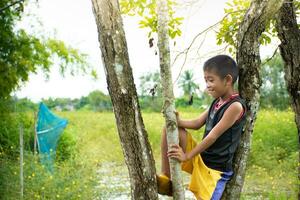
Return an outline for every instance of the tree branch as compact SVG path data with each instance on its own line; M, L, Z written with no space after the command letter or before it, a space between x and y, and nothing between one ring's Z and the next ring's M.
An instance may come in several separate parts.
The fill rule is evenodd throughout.
M267 59L262 63L262 67L264 65L273 59L277 52L279 47L277 47L270 58Z
M203 34L205 34L206 35L208 31L212 29L226 19L227 16L234 13L245 11L246 10L237 10L239 11L234 11L226 14L223 18L214 24L208 27L196 35L193 39L189 46L185 49L176 55L176 56L171 65L171 67L173 67L178 58L183 54L185 55L184 60L184 62L182 66L181 67L180 72L174 82L174 85L178 80L178 79L180 76L187 59L188 53L190 52L191 48L195 42L198 38L199 37ZM199 49L198 47L197 53L203 44L205 39L201 42Z
M1 13L5 10L16 4L23 2L24 4L24 0L19 0L17 1L12 3L0 9L0 13Z

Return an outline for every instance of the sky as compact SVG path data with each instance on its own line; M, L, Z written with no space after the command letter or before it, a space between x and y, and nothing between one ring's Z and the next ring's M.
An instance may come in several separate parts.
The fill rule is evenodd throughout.
M97 72L99 79L95 80L89 75L79 75L75 76L67 75L63 77L59 74L57 65L53 66L48 80L41 71L36 74L31 74L28 81L17 91L14 94L21 98L27 97L35 102L39 102L43 98L79 98L82 96L87 96L91 91L98 90L108 94L104 71L98 39L98 34L90 0L39 0L37 5L36 0L29 0L28 4L25 8L25 13L23 19L19 24L20 27L25 29L30 33L50 36L54 36L58 39L88 55L88 62ZM214 24L224 17L224 9L226 0L217 0L213 1L205 0L181 0L186 4L179 4L176 13L185 18L181 26L182 36L174 40L170 40L171 56L171 63L177 54L189 46L194 37L200 32ZM148 29L142 29L138 27L139 17L123 16L123 23L127 41L130 63L133 70L134 79L138 92L140 82L139 78L147 73L152 72L159 71L159 57L155 53L155 48L149 48L148 41ZM196 42L193 50L189 55L186 63L182 70L193 69L195 81L203 91L205 87L202 70L202 64L210 57L224 52L219 50L224 47L216 45L215 35L217 28L201 36ZM180 57L176 62L172 68L173 81L175 81L182 67L183 57ZM275 41L275 44L261 49L262 58L272 54L277 45ZM178 87L174 87L175 97L183 94ZM192 3L192 5L186 5L187 2ZM30 12L30 16L26 15Z

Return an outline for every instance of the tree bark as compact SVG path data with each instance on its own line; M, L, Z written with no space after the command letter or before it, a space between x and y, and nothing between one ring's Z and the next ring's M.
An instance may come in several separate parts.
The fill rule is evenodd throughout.
M120 140L123 152L129 173L131 186L131 195L132 199L158 199L155 172L155 165L151 149L148 138L141 115L135 86L129 60L126 40L119 8L119 4L117 0L92 0L94 14L97 26L101 52L102 52L102 60L104 64L109 93L111 98ZM108 151L109 155L114 152Z
M266 22L278 11L282 4L283 0L253 0L248 10L245 15L242 23L239 29L237 41L237 61L239 68L239 93L246 101L248 110L247 115L246 122L240 145L235 155L234 162L234 175L230 182L227 185L223 195L222 199L231 200L240 199L240 196L244 181L247 161L250 150L252 133L256 116L259 106L259 89L261 85L261 79L259 74L260 64L261 62L259 52L259 38L265 29Z
M167 1L163 0L157 0L158 26L158 43L160 63L160 69L163 92L164 99L163 112L165 119L167 135L167 139L168 147L172 144L179 144L178 130L177 126L177 122L175 112L175 104L174 99L172 78L170 66L170 54L169 45L168 22L168 8ZM184 199L184 190L182 180L181 171L181 167L180 163L176 159L170 158L169 161L170 165L170 169L173 191L173 198L176 200L180 200Z
M278 34L279 39L281 40L281 44L279 46L281 55L283 59L285 64L284 68L285 74L285 79L287 87L288 92L290 96L292 103L292 107L295 113L295 121L297 126L298 134L298 141L299 163L300 161L300 31L298 27L295 11L295 8L293 4L293 0L285 0L284 4L280 9L276 17L276 27ZM300 165L298 165L298 180L300 180ZM298 185L298 199L300 199L300 185Z

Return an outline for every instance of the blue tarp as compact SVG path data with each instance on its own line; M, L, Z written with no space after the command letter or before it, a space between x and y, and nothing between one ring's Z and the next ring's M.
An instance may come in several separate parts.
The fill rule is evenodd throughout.
M67 120L59 117L52 113L44 103L40 103L39 108L39 112L38 112L36 129L37 135L38 146L42 164L46 166L46 167L49 171L53 172L53 166L55 158L56 153L56 149L59 138L62 133L68 122Z

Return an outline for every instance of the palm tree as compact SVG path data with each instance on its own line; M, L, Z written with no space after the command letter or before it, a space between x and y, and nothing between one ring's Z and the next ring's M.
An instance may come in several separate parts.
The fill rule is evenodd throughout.
M184 73L180 76L179 83L179 87L183 89L184 95L185 96L191 96L198 88L199 90L199 87L194 81L193 75L194 77L194 75L192 70L187 70L183 72Z

